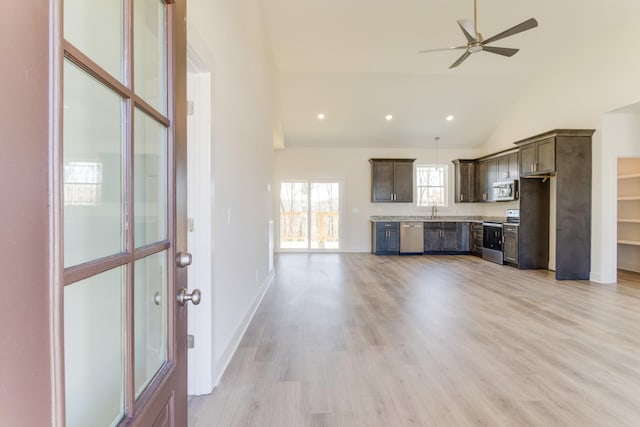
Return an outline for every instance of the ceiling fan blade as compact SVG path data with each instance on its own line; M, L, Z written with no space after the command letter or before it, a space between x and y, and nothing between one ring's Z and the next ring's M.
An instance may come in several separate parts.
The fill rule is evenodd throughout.
M536 27L538 26L538 22L533 18L530 19L519 24L509 29L484 40L483 43L486 44L505 38Z
M449 67L449 69L454 68L458 66L472 54L468 51L466 51L460 58Z
M457 21L457 22L466 38L469 43L477 42L477 37L475 27L473 21L469 19L462 19Z
M418 51L418 53L427 53L441 51L456 50L467 49L467 46L459 46L457 47L440 48L432 49L426 49Z
M492 53L504 56L510 57L516 54L519 50L520 49L507 48L497 47L487 46L483 46L483 50Z

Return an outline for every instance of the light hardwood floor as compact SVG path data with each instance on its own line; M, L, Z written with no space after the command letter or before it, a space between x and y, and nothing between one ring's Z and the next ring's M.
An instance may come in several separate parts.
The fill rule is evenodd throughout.
M288 254L277 256L276 277L218 388L209 396L194 398L190 404L190 426L194 427L395 426L640 426L640 275L621 273L617 286L573 281L556 282L551 271L520 271L469 256L376 257L368 254Z

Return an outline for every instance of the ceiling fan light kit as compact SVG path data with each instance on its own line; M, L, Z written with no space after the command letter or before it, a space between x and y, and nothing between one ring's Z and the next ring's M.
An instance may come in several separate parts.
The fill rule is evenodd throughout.
M474 0L474 20L462 19L457 21L459 26L467 40L467 44L463 46L457 46L446 48L428 49L419 51L419 53L427 53L439 51L456 50L465 50L461 57L452 64L449 68L454 68L458 66L468 58L471 54L483 51L508 57L515 55L520 49L488 46L488 44L539 26L535 18L531 18L519 24L493 36L487 39L483 38L482 34L477 31L478 27L477 12L477 0Z

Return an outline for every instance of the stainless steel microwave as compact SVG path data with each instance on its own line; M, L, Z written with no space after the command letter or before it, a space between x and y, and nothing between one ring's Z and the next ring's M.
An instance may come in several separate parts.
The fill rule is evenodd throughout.
M493 195L495 201L513 201L518 199L518 180L512 180L510 181L501 181L493 183Z

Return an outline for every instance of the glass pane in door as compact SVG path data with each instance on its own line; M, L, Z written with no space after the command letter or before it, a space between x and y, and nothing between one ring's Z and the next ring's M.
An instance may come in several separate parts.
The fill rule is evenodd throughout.
M69 61L64 62L63 182L64 224L64 266L68 267L122 252L124 248L123 135L124 103L121 97Z
M134 180L135 196L134 206L135 220L135 246L139 247L167 239L167 194L167 129L161 124L140 110L136 109L135 116L134 165L135 176Z
M136 261L135 266L134 292L135 356L135 382L136 398L142 393L148 384L167 360L167 252L165 251Z
M134 48L135 92L139 95L148 103L160 112L166 115L167 109L167 38L166 7L163 0L135 0L134 5Z
M311 183L310 195L311 225L311 249L339 249L339 211L340 189L339 183Z
M280 190L280 248L293 249L297 248L304 249L308 248L308 183L282 182Z
M115 426L124 416L124 312L124 268L117 268L64 287L64 333L66 422L67 427L105 426Z
M123 7L124 0L64 0L64 38L72 44L118 80L123 82L124 22Z

